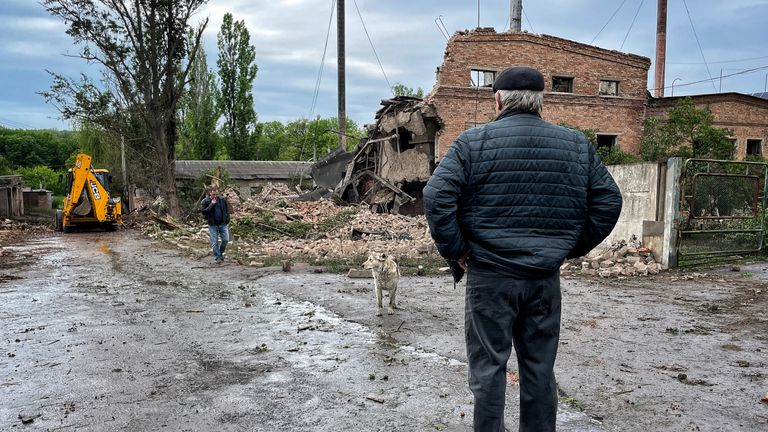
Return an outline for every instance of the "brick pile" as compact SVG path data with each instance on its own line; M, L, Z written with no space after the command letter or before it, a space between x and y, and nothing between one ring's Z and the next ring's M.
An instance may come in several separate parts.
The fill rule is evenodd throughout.
M585 257L565 262L561 268L562 274L578 274L606 278L656 275L662 270L661 265L656 260L651 250L643 247L620 246L620 248L597 255Z

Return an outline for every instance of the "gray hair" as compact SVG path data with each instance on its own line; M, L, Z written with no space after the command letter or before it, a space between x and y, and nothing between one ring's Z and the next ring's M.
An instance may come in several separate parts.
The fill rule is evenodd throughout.
M503 108L518 111L535 113L540 114L543 106L543 91L527 90L498 90L499 95L499 99Z

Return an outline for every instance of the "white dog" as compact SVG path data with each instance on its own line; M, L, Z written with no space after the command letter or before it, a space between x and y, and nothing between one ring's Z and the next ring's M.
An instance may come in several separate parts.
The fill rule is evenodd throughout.
M362 267L372 270L374 281L377 306L376 316L382 316L382 304L383 290L389 291L389 299L388 314L393 314L396 308L396 294L398 286L400 274L398 265L392 256L382 253L371 253Z

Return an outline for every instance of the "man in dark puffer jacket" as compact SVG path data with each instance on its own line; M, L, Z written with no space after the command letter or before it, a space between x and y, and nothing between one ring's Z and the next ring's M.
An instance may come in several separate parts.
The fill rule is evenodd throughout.
M424 189L424 206L431 233L441 254L449 263L457 283L467 271L465 323L470 388L475 396L474 431L491 432L504 431L504 412L506 368L513 344L517 355L520 383L520 431L555 431L557 404L556 384L553 370L559 338L561 307L559 268L564 259L585 255L611 232L620 214L622 203L620 191L587 138L581 132L553 125L540 118L545 78L537 71L523 66L502 70L493 86L498 116L491 123L463 132L449 149Z

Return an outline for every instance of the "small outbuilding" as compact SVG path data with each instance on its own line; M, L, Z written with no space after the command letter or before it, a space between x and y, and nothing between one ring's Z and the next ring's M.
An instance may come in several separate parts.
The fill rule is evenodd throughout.
M53 192L45 189L23 189L23 196L24 208L28 210L35 208L43 208L48 209L52 208L53 196Z
M23 176L13 175L7 176L0 176L0 217L10 218L15 217L19 217L24 215L24 205L22 188L23 182Z
M242 197L249 197L268 182L299 183L310 180L310 162L283 161L242 161L220 160L177 160L175 164L175 177L177 181L184 180L194 180L207 173L212 172L219 168L227 173L229 177L236 185Z

